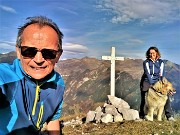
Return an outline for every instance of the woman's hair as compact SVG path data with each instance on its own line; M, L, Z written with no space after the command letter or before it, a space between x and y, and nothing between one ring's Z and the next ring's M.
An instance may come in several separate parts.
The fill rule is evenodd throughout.
M27 22L23 25L18 28L19 29L16 42L16 46L20 47L22 42L22 36L24 29L28 26L32 24L36 24L40 26L38 27L48 26L54 29L56 32L58 36L59 44L58 42L59 49L62 49L62 42L63 34L58 27L52 20L47 18L48 17L42 16L33 16L35 17L30 17L26 18Z
M153 47L153 46L149 48L146 53L146 58L150 58L150 50L155 50L157 54L157 57L160 58L161 56L160 52L157 47Z

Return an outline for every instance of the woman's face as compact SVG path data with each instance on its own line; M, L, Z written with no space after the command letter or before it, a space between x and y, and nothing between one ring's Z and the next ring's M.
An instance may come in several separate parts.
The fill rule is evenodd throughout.
M156 60L157 56L157 52L153 49L151 49L150 51L150 55L149 53L151 59L154 60Z

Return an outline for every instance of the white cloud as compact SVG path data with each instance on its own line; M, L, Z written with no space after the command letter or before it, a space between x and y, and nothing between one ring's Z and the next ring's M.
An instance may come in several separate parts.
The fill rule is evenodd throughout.
M16 10L10 7L6 6L0 5L0 9L1 9L7 12L13 13L17 13Z
M0 41L0 46L1 48L10 49L12 47L16 48L15 47L15 42L5 41Z
M129 42L135 45L141 45L145 42L139 39L129 39Z
M88 48L86 46L78 44L70 43L66 43L64 44L63 45L63 50L68 52L75 53L84 53L88 52Z
M66 9L67 8L58 7L59 10L62 10L71 14L78 15L78 13L72 10Z
M15 51L15 42L5 41L0 41L0 53L5 53L13 51Z
M172 0L174 1L166 0L102 0L98 3L97 8L103 11L104 13L104 11L108 12L108 14L112 15L111 22L114 23L127 23L133 21L139 21L142 23L167 23L179 20L179 11L180 1L178 0Z
M65 59L78 58L83 58L83 57L88 55L88 48L86 46L79 44L69 43L65 43L64 45L63 43L63 48L64 52L61 57L61 59Z

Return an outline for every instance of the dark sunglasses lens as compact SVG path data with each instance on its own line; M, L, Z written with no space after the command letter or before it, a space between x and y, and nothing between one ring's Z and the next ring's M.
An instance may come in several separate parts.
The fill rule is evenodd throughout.
M31 58L35 56L38 50L34 47L31 47L21 46L21 52L22 56Z
M41 53L42 53L44 59L55 59L58 52L54 50L48 49L42 49Z

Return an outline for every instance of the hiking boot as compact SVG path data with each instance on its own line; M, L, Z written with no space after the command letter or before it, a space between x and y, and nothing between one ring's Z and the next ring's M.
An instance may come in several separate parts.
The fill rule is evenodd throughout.
M145 112L140 112L139 114L139 118L144 119L145 114L143 113Z
M144 115L140 115L139 117L140 119L144 119L146 117Z

